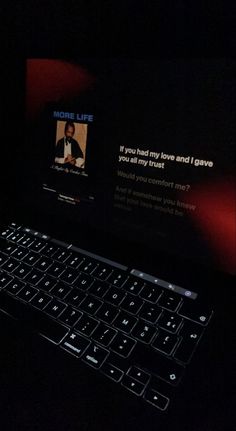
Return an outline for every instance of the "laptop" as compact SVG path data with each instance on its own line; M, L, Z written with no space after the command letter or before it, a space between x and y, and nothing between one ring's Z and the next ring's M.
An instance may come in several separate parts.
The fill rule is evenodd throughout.
M235 207L233 181L234 169L232 101L233 74L232 63L225 60L160 60L158 64L150 60L126 59L27 59L24 69L26 84L17 92L25 103L25 124L18 121L21 134L24 127L24 139L14 139L14 186L11 172L7 168L6 185L10 179L12 184L5 188L1 215L0 288L0 307L2 351L2 423L9 429L102 430L134 428L138 430L221 430L232 429L226 420L233 417L233 361L232 346L235 261ZM11 116L17 116L17 106L10 105Z

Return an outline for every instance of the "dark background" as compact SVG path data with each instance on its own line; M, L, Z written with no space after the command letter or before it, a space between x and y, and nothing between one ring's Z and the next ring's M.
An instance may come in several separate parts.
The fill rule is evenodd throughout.
M24 138L24 65L26 57L73 58L86 56L151 57L215 58L232 57L236 47L234 34L231 30L235 20L233 11L225 10L220 2L200 1L195 4L186 1L144 2L130 1L120 2L76 1L72 2L32 1L25 0L18 3L11 1L2 5L1 82L1 150L2 154L1 173L1 213L8 213L15 200L18 181L22 174L20 162L20 151L18 145ZM79 371L71 359L51 346L38 344L31 336L23 338L22 333L9 325L7 319L1 317L1 379L0 384L1 408L0 425L9 431L54 430L63 431L119 429L160 430L211 431L232 431L234 422L233 397L234 353L232 339L235 325L234 316L235 293L230 279L209 277L207 282L214 287L213 303L217 306L217 317L215 321L214 331L210 331L210 340L202 346L201 363L196 358L189 376L189 385L181 390L183 397L178 400L175 411L161 419L158 415L154 417L147 412L139 413L138 406L127 397L125 402L120 392L113 391L114 387L91 373L88 387L88 377L83 366ZM78 380L83 388L83 393L76 389ZM103 393L109 394L104 404ZM198 378L204 383L199 389ZM201 280L199 272L196 279ZM65 368L71 372L62 372Z

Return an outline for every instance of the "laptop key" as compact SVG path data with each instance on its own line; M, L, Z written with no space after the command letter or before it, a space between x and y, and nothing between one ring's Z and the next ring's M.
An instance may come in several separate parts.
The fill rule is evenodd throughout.
M70 256L71 254L68 250L60 249L53 255L53 259L54 259L59 262L61 263L65 263Z
M112 322L117 315L119 311L117 308L109 304L105 304L105 302L99 309L96 313L96 317L97 317L107 323L112 323Z
M25 282L24 284L22 281L15 279L13 279L6 287L5 289L10 293L15 295L16 294L25 286Z
M71 288L67 285L59 281L52 289L50 293L61 299L64 299L66 295L70 292L71 292ZM57 280L55 279L54 279L55 281Z
M171 354L179 339L176 335L171 334L163 330L159 330L157 336L152 344L153 347L166 354L169 355Z
M122 309L131 313L132 314L137 314L143 304L143 302L140 298L135 296L128 293L126 297L123 300L120 306L121 306Z
M38 291L37 289L31 286L25 286L24 288L20 290L20 291L17 295L17 297L21 298L23 300L28 302L35 296Z
M150 403L155 407L163 411L167 409L170 399L151 388L148 388L145 393L144 398L146 401Z
M32 251L30 251L23 259L26 264L33 265L40 259L40 255Z
M165 308L171 311L175 311L178 307L182 301L182 297L181 299L180 295L176 295L171 292L163 292L163 293L159 299L158 303L160 306Z
M54 277L56 277L56 278L61 276L61 275L64 271L65 270L65 266L60 263L56 262L54 262L50 267L47 272Z
M115 305L119 305L124 298L125 298L126 294L125 292L118 288L111 286L107 293L105 294L104 299L109 302Z
M31 304L33 305L37 308L41 310L43 310L51 300L53 298L43 292L38 292L38 294L31 300Z
M110 327L102 323L100 323L100 324L94 332L93 335L93 339L100 344L104 345L106 347L109 345L114 338L117 333L117 331Z
M68 307L65 311L64 310L60 316L59 315L59 320L65 324L72 327L78 320L82 315L82 313L76 310L71 307Z
M97 368L97 369L101 367L104 361L105 361L109 354L109 352L103 348L94 344L91 344L83 355L83 360L87 363L93 367Z
M76 324L74 328L74 330L75 330L83 334L88 337L93 333L94 329L98 326L99 322L91 317L84 314L81 317Z
M107 376L116 382L119 382L121 379L124 373L119 369L111 364L106 362L105 361L101 368L101 371Z
M107 283L102 281L96 280L89 289L89 293L100 298L102 298L108 290L109 286Z
M31 267L30 266L23 263L19 263L21 264L14 270L14 275L20 278L24 278L30 273L31 269Z
M72 268L68 268L68 266L60 277L62 281L67 283L70 284L74 284L79 275L78 271L77 271Z
M93 275L95 277L101 280L106 280L110 274L111 274L113 269L107 265L99 264L97 268L94 270Z
M8 256L7 256L1 252L0 253L0 266L4 264L4 261L5 263L8 259Z
M72 306L77 307L78 307L81 302L85 299L86 295L84 292L79 289L75 288L71 289L70 290L66 297L66 302L70 303Z
M121 333L118 333L113 341L111 345L111 350L112 350L120 355L124 357L128 357L134 348L136 344L136 341L125 335Z
M43 278L44 274L42 272L35 269L33 269L26 277L26 281L30 283L30 284L37 285L42 278Z
M139 313L139 316L145 320L146 320L151 323L155 323L160 316L162 312L162 309L156 305L154 304L144 303Z
M122 380L121 382L122 386L126 387L127 389L131 391L135 394L139 396L142 394L145 388L145 386L143 383L139 382L132 377L127 375L125 375Z
M162 290L158 287L150 284L146 284L140 293L140 296L144 299L152 303L156 303L162 292Z
M10 282L11 281L13 280L13 277L6 273L2 272L0 274L0 289L6 287Z
M189 362L196 347L203 333L204 329L205 328L200 325L199 325L187 320L185 320L183 325L179 333L181 337L181 341L176 350L174 354L174 357L178 360L184 363L188 363Z
M14 258L21 260L23 260L26 256L28 254L28 250L26 248L19 246L18 247L14 247L16 248L12 251L11 255L12 254Z
M0 293L0 300L1 308L15 318L19 319L21 323L28 331L32 332L36 332L40 334L49 340L56 344L59 344L69 331L69 329L52 319L44 313L20 301L14 297L2 291Z
M50 266L51 266L53 262L52 259L45 257L41 257L37 263L35 265L36 268L40 270L45 272L46 271L47 271Z
M56 279L48 275L44 275L42 279L39 281L38 286L41 289L47 292L49 292L56 284Z
M156 333L156 329L153 327L147 324L144 321L140 320L135 327L132 332L132 335L137 339L147 344L149 344L153 338Z
M102 303L100 300L89 295L88 295L81 304L80 307L82 310L90 314L95 314L100 307L101 307Z
M123 272L119 272L118 270L114 270L110 276L108 277L107 281L111 284L117 287L122 287L122 286L126 280L128 276L128 274Z
M80 357L86 350L90 344L90 341L83 337L77 333L73 332L71 332L63 341L61 345L61 347L77 357Z
M158 321L158 326L162 327L164 329L173 333L176 333L181 324L183 320L180 316L175 313L170 312L166 310L164 310L161 316Z
M180 308L178 312L179 315L185 317L202 325L206 326L208 323L210 319L212 314L212 310L208 308L203 305L196 303L195 302L190 300L187 301L187 300L182 303Z
M124 289L129 292L135 294L133 295L138 295L143 287L144 287L144 283L143 280L136 279L135 277L129 277L128 279L123 286Z
M87 274L92 274L96 267L97 267L98 263L92 260L90 260L87 258L85 258L83 262L81 264L79 268L79 270Z
M135 317L130 315L130 314L124 312L120 312L119 314L114 321L113 324L116 328L121 330L127 334L131 332L134 326L137 322L138 321Z
M55 318L57 318L67 307L67 305L56 299L53 299L46 307L44 310L46 313Z
M16 259L10 258L2 265L2 269L7 271L8 272L12 272L19 266L19 262Z
M91 276L87 274L83 274L81 273L77 279L75 284L76 286L77 287L83 290L86 290L93 284L94 280Z
M77 269L81 263L84 259L83 255L76 254L72 253L72 254L67 261L67 265L75 269Z
M147 373L139 368L135 366L131 366L127 373L127 374L132 377L136 380L145 385L149 382L150 378L150 374Z

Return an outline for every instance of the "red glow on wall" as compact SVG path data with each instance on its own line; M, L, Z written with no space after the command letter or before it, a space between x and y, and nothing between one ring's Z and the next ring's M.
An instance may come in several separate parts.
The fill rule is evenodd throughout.
M222 180L212 184L204 185L191 194L191 201L197 205L197 210L191 213L193 219L212 249L218 261L220 268L231 273L236 273L236 202L235 189L231 178L231 181Z
M53 101L54 102L61 100L65 101L79 94L91 86L95 79L87 70L75 64L60 60L42 59L29 59L27 62L27 115L32 118L41 110L45 103Z

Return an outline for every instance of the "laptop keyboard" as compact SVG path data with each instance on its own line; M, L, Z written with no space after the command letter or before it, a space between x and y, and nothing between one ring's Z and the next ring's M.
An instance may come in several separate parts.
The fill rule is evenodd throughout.
M21 321L26 328L36 331L49 340L133 393L156 408L163 411L167 409L173 393L181 381L185 371L212 315L212 310L191 296L192 292L181 290L173 291L172 285L134 270L130 271L125 266L61 242L33 230L12 223L0 232L0 309Z

